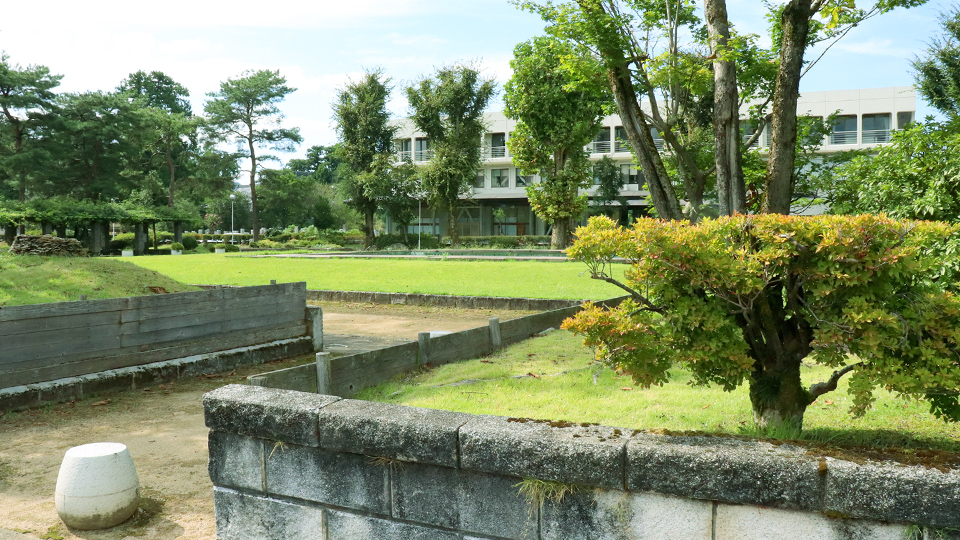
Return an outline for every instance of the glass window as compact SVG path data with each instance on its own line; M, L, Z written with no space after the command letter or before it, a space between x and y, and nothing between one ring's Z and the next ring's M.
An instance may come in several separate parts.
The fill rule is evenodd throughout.
M639 175L636 166L632 164L621 164L620 168L621 170L621 174L624 184L637 184Z
M611 131L610 127L602 127L588 147L590 153L609 153L611 149L610 139Z
M914 113L910 111L905 112L897 112L897 129L901 130L905 129L908 125L914 121Z
M521 175L518 171L516 178L516 187L524 187L531 183L531 177L528 175Z
M490 145L488 155L485 157L492 158L501 158L506 156L506 150L505 133L492 133L490 136Z
M857 144L857 118L854 114L836 117L830 139L831 144Z
M474 188L485 188L485 175L484 170L480 169L477 173L474 184Z
M509 187L509 169L491 169L491 188L505 188Z
M655 147L659 150L663 150L664 142L662 136L659 131L654 127L652 126L648 128L653 139Z
M412 150L412 139L401 139L396 141L396 146L399 156L400 161L412 161L413 157Z
M615 137L615 152L630 152L630 147L625 129L623 126L616 126L614 131Z
M883 143L888 142L890 138L891 118L889 114L866 114L861 117L862 135L862 144Z
M414 146L414 161L428 161L432 156L432 146L428 138L416 138Z

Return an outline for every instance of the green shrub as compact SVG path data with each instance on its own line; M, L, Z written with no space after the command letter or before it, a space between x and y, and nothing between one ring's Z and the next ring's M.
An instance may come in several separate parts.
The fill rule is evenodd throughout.
M170 245L170 249L174 251L180 251L184 250L184 245L178 242L174 242Z
M234 252L238 252L241 250L240 249L239 245L233 244L226 244L225 243L224 248L227 253Z
M185 250L194 250L198 247L199 243L195 235L191 234L187 234L182 236L182 244Z
M395 244L401 244L409 248L407 241L410 237L406 238L402 235L394 234L384 234L375 238L374 247L379 250L383 250Z
M132 249L135 236L131 231L130 233L119 233L112 238L110 242L110 249L113 251L119 251L127 249Z
M269 238L271 241L279 243L285 243L290 241L293 235L286 233L275 235Z

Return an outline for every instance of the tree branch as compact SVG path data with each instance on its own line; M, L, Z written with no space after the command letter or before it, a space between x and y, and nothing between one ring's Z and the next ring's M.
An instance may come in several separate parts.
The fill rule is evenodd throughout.
M812 403L821 395L836 390L840 379L845 375L857 367L862 366L862 363L854 363L834 372L828 381L816 383L811 386L809 391L810 397L810 403Z
M648 299L630 287L611 277L601 274L594 273L590 276L594 279L602 280L612 284L628 292L633 299L639 302L646 307L645 311L650 311L662 314L666 312L663 308L657 306Z

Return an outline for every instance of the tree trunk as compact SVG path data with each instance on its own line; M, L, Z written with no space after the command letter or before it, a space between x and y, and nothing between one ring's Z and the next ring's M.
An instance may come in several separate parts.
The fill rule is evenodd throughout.
M762 211L769 213L789 214L793 188L792 181L796 157L797 117L796 111L799 92L799 84L811 14L811 0L791 0L783 11L781 23L782 33L780 63L774 90L770 151L765 182L765 199Z
M795 361L777 371L755 370L751 378L749 392L755 421L762 429L783 428L798 433L802 430L804 413L811 401L809 392L803 387L800 376L800 361Z
M375 239L374 233L375 221L374 209L367 207L364 211L364 218L365 248L368 248L374 245Z
M560 218L552 224L551 245L551 249L564 249L570 245L573 228L573 218Z
M447 223L447 233L451 240L451 247L459 245L458 216L457 217L458 208L454 205L452 205L447 208L447 214L448 218Z
M257 164L255 152L252 124L249 128L247 141L250 154L251 164L249 180L249 184L251 193L252 221L252 241L257 242L259 238L258 209L255 181Z
M739 100L736 71L736 66L733 60L727 57L729 53L727 46L730 35L725 0L705 0L704 5L711 45L713 59L715 85L714 102L714 128L716 176L720 215L729 215L746 212L745 197L745 186L740 154Z

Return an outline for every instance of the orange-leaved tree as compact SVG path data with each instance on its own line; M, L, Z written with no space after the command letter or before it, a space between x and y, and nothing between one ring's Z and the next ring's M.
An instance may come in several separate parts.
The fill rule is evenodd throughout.
M754 415L761 427L780 425L800 431L805 409L822 394L836 389L839 379L849 373L854 415L869 409L876 388L886 388L901 396L928 399L933 413L945 419L960 420L957 391L960 387L960 300L955 293L957 249L960 228L945 223L897 220L881 215L799 217L768 214L689 222L640 219L630 229L618 227L608 217L595 217L577 231L577 239L567 254L588 265L593 278L605 280L628 291L630 298L610 311L591 305L565 323L565 327L584 337L603 363L631 374L638 384L648 386L668 382L670 368L678 364L690 371L696 383L717 384L730 391L747 381ZM799 370L804 359L836 369L830 379L804 388ZM611 276L610 267L619 256L631 264L622 281Z

